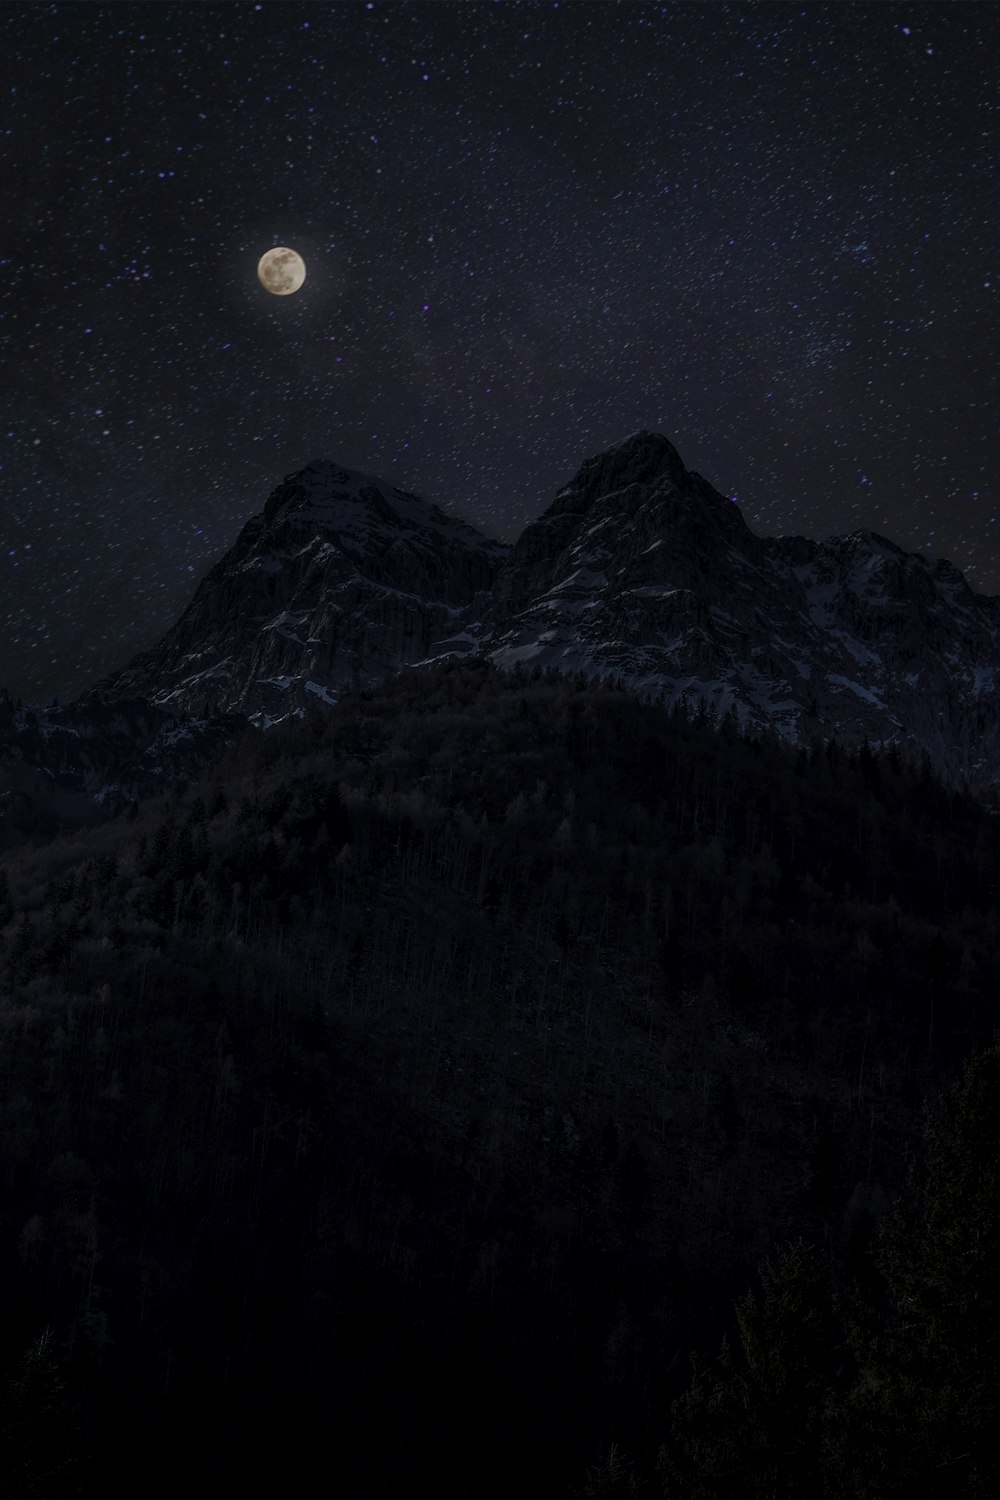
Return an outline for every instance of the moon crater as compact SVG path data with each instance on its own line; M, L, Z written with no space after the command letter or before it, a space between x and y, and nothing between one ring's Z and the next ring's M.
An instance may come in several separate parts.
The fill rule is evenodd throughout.
M305 279L306 269L302 257L293 249L286 247L273 247L264 253L259 260L257 271L259 281L266 291L277 296L289 295L300 289Z

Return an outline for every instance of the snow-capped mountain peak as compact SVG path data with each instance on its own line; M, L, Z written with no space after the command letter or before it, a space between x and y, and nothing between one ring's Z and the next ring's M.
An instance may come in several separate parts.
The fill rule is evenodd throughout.
M521 663L620 679L634 691L732 711L745 726L770 727L793 743L818 735L901 745L930 756L946 774L1000 782L1000 601L976 594L952 564L911 554L869 529L820 541L755 536L737 506L684 464L674 445L661 434L641 431L585 461L511 548L490 540L436 506L374 477L319 459L284 480L199 588L190 607L159 645L100 686L101 697L138 697L191 713L238 710L264 724L315 701L332 702L345 684L371 685L404 666L477 651L504 668Z
M261 514L248 521L232 549L204 578L187 610L161 642L95 689L102 698L140 697L197 715L218 704L266 723L317 701L332 702L344 684L377 682L401 665L428 657L437 642L454 634L479 596L487 592L507 549L429 502L378 479L325 460L316 460L288 477L270 495Z

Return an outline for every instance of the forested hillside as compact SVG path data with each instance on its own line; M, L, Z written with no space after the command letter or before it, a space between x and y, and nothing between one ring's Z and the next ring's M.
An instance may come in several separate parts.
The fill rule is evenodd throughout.
M5 856L0 881L0 1274L8 1463L22 1494L107 1493L167 1493L183 1480L236 1493L295 1492L318 1461L334 1493L362 1498L419 1486L441 1496L566 1495L612 1441L650 1471L696 1348L713 1351L758 1263L801 1235L836 1285L863 1263L887 1201L903 1190L925 1095L950 1079L996 1024L998 829L991 811L896 756L819 745L797 752L572 679L508 677L475 663L408 672L306 720L240 740L208 778L92 831Z

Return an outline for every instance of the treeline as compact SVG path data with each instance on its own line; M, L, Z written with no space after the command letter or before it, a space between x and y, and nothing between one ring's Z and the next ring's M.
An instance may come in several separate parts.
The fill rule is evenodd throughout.
M758 1287L736 1301L734 1327L715 1359L695 1358L692 1381L664 1418L664 1442L653 1474L644 1476L617 1446L589 1470L581 1492L590 1500L649 1495L665 1500L714 1500L718 1497L813 1496L841 1500L888 1500L895 1496L992 1496L1000 1484L1000 1042L999 1037L969 1060L958 1083L927 1110L923 1148L914 1158L908 1192L886 1215L864 1254L839 1267L818 1246L800 1241L783 1247L762 1267Z
M206 1483L285 1489L335 1452L337 1488L351 1496L389 1495L416 1476L443 1496L504 1494L530 1470L535 1493L566 1494L601 1447L616 1442L651 1483L669 1404L683 1393L691 1347L710 1349L727 1326L733 1298L774 1247L802 1235L837 1279L866 1256L920 1129L920 1100L990 1035L997 953L997 826L986 808L901 757L817 744L800 752L572 679L504 677L483 663L406 673L325 713L234 744L212 775L98 829L5 857L0 875L0 1283L6 1288L0 1359L10 1381L37 1355L62 1385L46 1416L69 1445L58 1483L70 1494L88 1454L105 1491L168 1488L195 1465Z

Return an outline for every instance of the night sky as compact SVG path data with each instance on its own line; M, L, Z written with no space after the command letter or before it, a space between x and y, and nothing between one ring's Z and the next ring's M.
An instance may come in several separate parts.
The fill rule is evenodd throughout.
M0 346L2 350L0 684L31 701L74 694L159 636L188 601L198 580L286 473L320 455L392 479L508 541L542 511L583 459L643 427L666 433L688 463L740 504L753 530L821 536L871 526L907 547L949 556L979 589L1000 593L998 302L1000 287L1000 9L996 4L392 3L7 4L0 13ZM308 268L301 292L272 297L256 281L257 259L273 244L297 248Z

